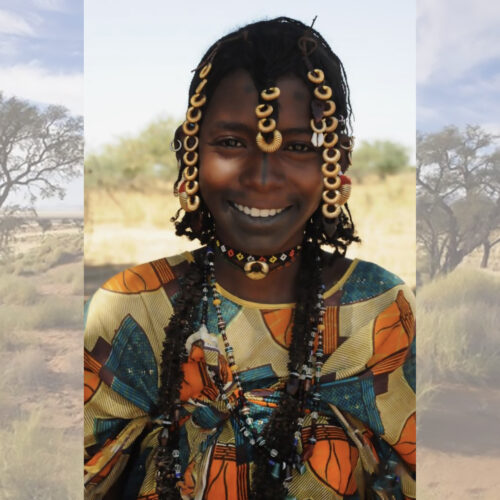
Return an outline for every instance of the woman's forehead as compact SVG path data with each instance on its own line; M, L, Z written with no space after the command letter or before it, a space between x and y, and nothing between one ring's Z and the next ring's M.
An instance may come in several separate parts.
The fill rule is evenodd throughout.
M258 91L249 72L243 69L238 69L223 78L217 86L208 104L207 113L207 118L211 115L224 115L241 116L250 114L255 118L255 107L259 104ZM310 114L309 108L311 97L309 90L303 81L294 75L283 75L276 80L275 84L280 90L278 101L280 119L284 119L288 116L297 118L308 119Z

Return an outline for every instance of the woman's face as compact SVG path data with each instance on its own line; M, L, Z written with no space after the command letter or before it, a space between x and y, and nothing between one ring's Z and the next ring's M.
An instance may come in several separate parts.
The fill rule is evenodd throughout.
M215 90L205 114L200 133L200 187L204 200L215 220L217 235L225 244L252 254L268 255L291 248L301 242L306 223L318 206L322 191L321 156L311 143L310 114L310 92L304 83L295 76L288 76L277 79L276 85L280 88L278 129L283 137L282 146L276 153L264 154L256 145L257 123L255 108L259 104L257 91L248 73L243 70L238 70L224 78Z

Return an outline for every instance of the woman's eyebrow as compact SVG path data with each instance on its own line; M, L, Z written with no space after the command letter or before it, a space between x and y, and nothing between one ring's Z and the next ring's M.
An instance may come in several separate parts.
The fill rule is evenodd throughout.
M226 121L219 121L214 123L214 128L222 130L236 131L243 132L250 134L254 134L258 126L252 127L240 122ZM306 127L294 127L283 129L279 129L281 133L288 134L304 134L311 135L311 129Z
M216 129L232 131L237 131L241 132L250 133L250 134L255 132L255 128L248 125L240 122L224 121L219 121L214 123L214 128Z
M292 127L290 128L282 129L278 129L284 134L304 134L311 135L311 130L310 128L302 127Z

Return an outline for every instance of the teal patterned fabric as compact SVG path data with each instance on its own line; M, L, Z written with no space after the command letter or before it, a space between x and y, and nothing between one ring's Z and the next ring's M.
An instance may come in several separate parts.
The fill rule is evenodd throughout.
M356 302L365 301L377 296L396 286L404 283L400 278L379 266L369 262L359 261L351 275L344 285L341 300L342 305Z
M112 389L148 413L153 408L158 396L158 375L156 361L149 341L144 331L131 315L127 315L122 322L113 340L111 353L104 366L113 373Z

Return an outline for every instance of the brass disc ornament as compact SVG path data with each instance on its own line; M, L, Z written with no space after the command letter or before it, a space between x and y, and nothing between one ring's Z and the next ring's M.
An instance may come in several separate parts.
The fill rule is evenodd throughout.
M244 269L247 277L254 280L259 280L264 278L268 275L269 271L269 266L266 262L258 261L250 261L245 264Z

